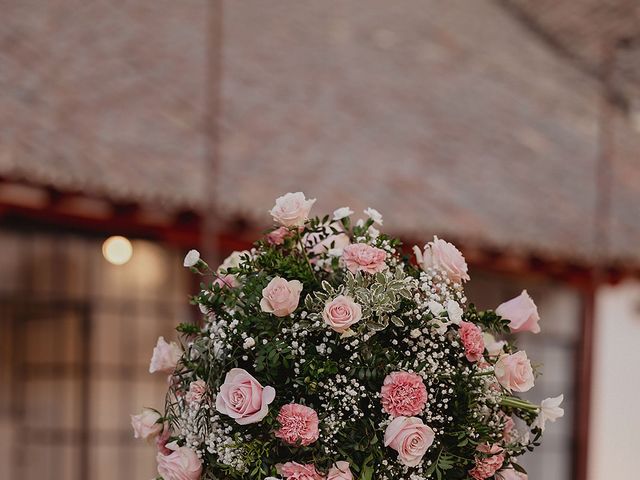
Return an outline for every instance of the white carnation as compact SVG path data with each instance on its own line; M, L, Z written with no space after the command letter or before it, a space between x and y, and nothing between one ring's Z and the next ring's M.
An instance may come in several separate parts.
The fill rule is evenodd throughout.
M355 212L348 207L343 207L336 209L333 213L333 220L336 221L340 220L349 216L353 214Z
M190 250L186 255L184 259L183 266L189 268L195 266L200 260L200 253L196 250Z
M370 207L363 211L368 217L381 226L383 225L383 218L380 212Z

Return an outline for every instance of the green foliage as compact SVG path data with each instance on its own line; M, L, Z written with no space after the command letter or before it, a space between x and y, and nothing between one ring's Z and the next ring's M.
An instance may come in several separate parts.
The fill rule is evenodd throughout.
M279 246L260 240L252 253L245 253L238 265L222 271L211 271L203 261L193 270L202 276L201 291L191 299L207 312L203 327L183 322L176 330L183 335L184 352L165 403L165 419L177 433L183 425L184 395L192 381L202 378L208 387L205 400L211 408L200 410L193 422L203 439L212 432L213 399L231 368L244 368L264 386L274 386L277 396L261 423L241 426L223 415L222 421L233 441L229 448L249 467L246 473L222 463L216 454L206 451L203 480L259 480L276 475L275 464L291 461L314 464L325 475L337 459L348 461L357 480L375 480L384 472L390 478L398 478L397 454L384 446L384 423L389 416L381 410L379 393L387 375L397 370L425 372L433 361L455 366L453 372L436 370L425 379L431 407L443 415L433 415L429 425L437 432L436 441L425 456L425 477L441 480L467 479L476 459L478 445L496 442L501 433L493 419L499 410L521 417L531 426L536 414L514 405L497 406L480 394L487 390L486 375L476 364L467 361L455 325L450 325L442 335L430 327L434 317L427 308L428 300L420 288L421 272L401 250L401 242L384 234L371 238L372 219L355 226L349 217L333 223L329 217L310 219L303 229L292 228ZM297 402L317 409L322 425L331 413L342 409L338 399L327 394L327 385L339 376L364 388L367 394L354 400L353 409L364 414L348 418L348 426L334 431L329 447L321 440L309 446L287 445L275 438L278 411L286 403ZM388 252L387 269L379 274L351 273L340 264L340 259L327 253L336 244L326 239L335 234L347 234L352 241L364 241ZM262 290L276 276L304 284L298 309L291 316L279 317L261 311ZM362 318L345 336L329 330L321 317L325 304L339 295L348 295L361 306ZM481 312L468 304L462 318L495 335L509 335L509 322L492 311ZM508 446L507 462L539 444L541 432L535 429L531 444ZM413 338L414 329L424 342L419 346ZM327 248L314 248L324 241ZM182 446L186 439L175 437ZM247 337L254 343L247 347Z
M470 322L474 323L482 327L484 331L486 331L495 335L505 335L510 333L509 325L510 321L501 317L491 310L483 311L478 311L474 304L470 304L463 315L464 320Z

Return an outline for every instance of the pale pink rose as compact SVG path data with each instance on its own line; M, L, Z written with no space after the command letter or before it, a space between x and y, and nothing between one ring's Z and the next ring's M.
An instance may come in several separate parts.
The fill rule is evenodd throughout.
M468 269L465 259L461 252L452 244L440 239L434 235L434 240L425 245L424 252L420 250L416 245L414 251L418 263L424 271L430 268L439 269L445 273L451 281L458 283L469 280Z
M477 447L478 451L488 456L476 457L476 465L473 469L469 471L470 476L477 480L484 480L494 475L502 466L504 462L504 453L503 449L496 445L481 445Z
M141 438L149 441L159 435L163 428L163 425L161 421L161 415L153 409L144 408L140 414L136 415L131 415L131 424L134 430L134 438Z
M200 479L202 471L202 462L195 452L191 449L187 447L179 447L175 444L171 444L166 446L173 451L168 455L164 455L160 452L157 453L158 472L164 480L196 480Z
M326 303L323 312L323 318L326 324L339 333L343 333L347 330L354 324L361 320L362 316L362 310L360 305L354 302L352 298L348 296L341 295Z
M496 308L496 314L510 321L510 330L515 333L520 332L525 332L540 333L540 328L538 323L540 319L536 305L525 289L520 295L508 301L503 303Z
M301 292L303 288L302 283L297 280L288 281L280 277L274 277L262 291L263 297L260 302L261 310L264 312L271 313L278 317L284 317L294 312L298 306Z
M282 226L270 232L266 236L267 241L272 245L282 245L287 238L291 235L291 231L286 227Z
M175 342L167 343L164 338L160 336L155 347L154 347L149 369L149 373L160 372L169 374L173 373L182 355L182 350Z
M393 416L413 416L422 412L426 404L428 396L422 377L414 373L401 371L393 372L386 376L381 390L382 404L385 411Z
M459 334L465 350L465 356L469 362L476 362L482 359L485 346L481 329L473 323L462 321L460 323Z
M499 383L508 391L525 392L531 389L534 385L534 376L531 364L527 357L526 352L520 351L514 354L504 354L500 356L494 367L495 376Z
M353 273L360 271L373 274L383 271L388 267L385 262L387 254L384 250L362 243L350 244L344 248L342 258L347 268Z
M415 417L407 417L401 416L394 419L388 426L385 432L384 441L384 445L390 447L398 452L398 460L404 465L411 467L417 466L421 462L423 457L433 442L435 437L434 431L428 426L423 424L422 419Z
M496 480L528 480L528 475L524 473L516 471L514 468L510 467L509 468L501 470L496 474Z
M216 398L216 407L217 411L234 419L239 425L245 425L260 422L268 413L268 406L272 403L275 398L275 392L274 388L270 386L264 387L251 375L243 369L237 368L233 368L226 375L225 380Z
M338 461L331 468L328 473L327 480L353 480L353 475L350 469L349 462L343 461Z
M277 472L288 480L325 480L325 478L318 472L313 464L301 464L294 462L287 462L287 463L276 466Z
M185 396L185 399L188 404L200 403L204 397L207 387L206 383L201 379L199 379L190 383L189 389Z
M280 411L277 418L280 428L275 432L275 436L281 439L286 443L292 445L302 445L307 446L318 440L319 436L319 422L317 413L313 409L303 405L292 403L283 406Z
M270 212L275 221L286 227L299 226L303 226L308 218L311 209L316 200L312 199L307 200L302 192L288 193L276 199L276 203Z

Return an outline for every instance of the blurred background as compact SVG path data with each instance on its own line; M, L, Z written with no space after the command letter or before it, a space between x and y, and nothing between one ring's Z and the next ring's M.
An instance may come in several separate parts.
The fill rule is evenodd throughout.
M133 439L128 415L144 406L162 408L165 379L147 374L150 353L158 335L174 339L173 326L198 318L186 299L198 286L181 265L185 251L198 247L213 265L231 251L245 248L269 222L267 211L281 193L300 190L317 199L316 214L347 205L359 212L369 205L384 213L386 231L422 245L436 234L458 244L471 266L470 300L490 309L527 288L540 306L543 333L521 337L520 345L546 368L531 397L535 401L564 392L566 416L546 430L544 446L524 461L532 480L598 480L606 478L636 478L640 345L640 11L638 0L242 0L0 0L0 477L28 480L153 478L155 449Z

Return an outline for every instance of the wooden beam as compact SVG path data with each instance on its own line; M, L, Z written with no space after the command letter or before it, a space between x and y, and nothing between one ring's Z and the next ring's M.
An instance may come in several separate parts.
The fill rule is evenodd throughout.
M572 478L579 480L586 480L588 476L588 458L590 423L592 391L593 363L595 318L597 282L593 281L589 285L582 289L583 318L578 348L575 357L575 369L574 373L575 383L575 416L573 420L574 439L573 470Z

